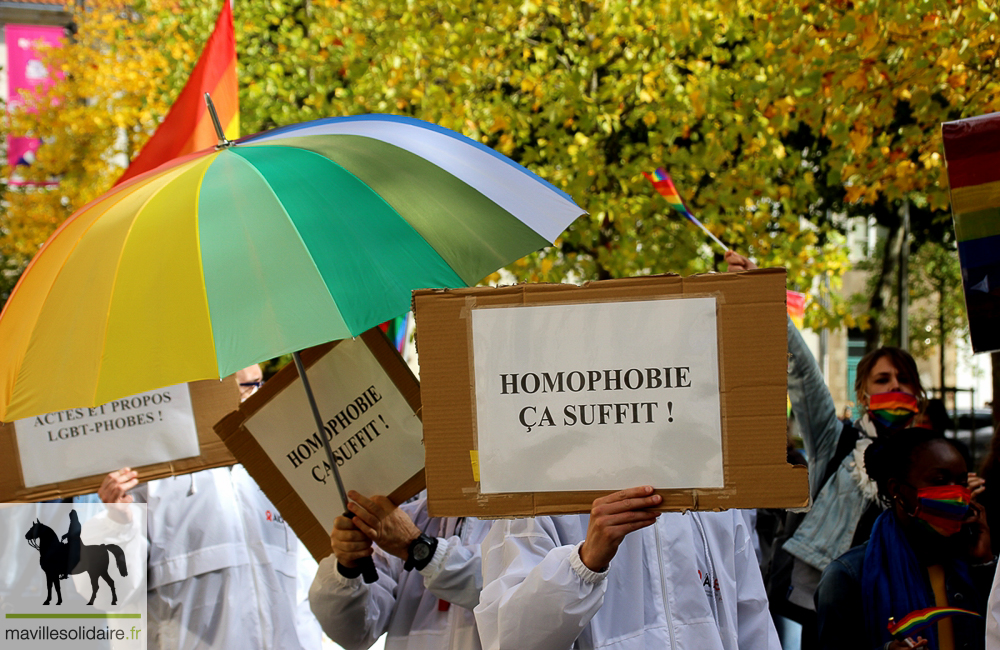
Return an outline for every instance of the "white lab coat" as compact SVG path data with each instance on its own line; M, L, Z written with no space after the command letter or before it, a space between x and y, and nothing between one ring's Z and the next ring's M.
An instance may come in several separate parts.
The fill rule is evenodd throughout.
M993 583L989 597L986 618L986 650L1000 650L1000 569L995 574Z
M298 538L242 466L238 465L151 481L131 490L136 502L148 503L148 648L166 650L195 650L224 648L239 650L318 650L320 638L318 623L297 620L296 583L298 567ZM139 535L140 531L133 525L123 536ZM104 525L112 529L117 525L104 514Z
M626 536L606 572L590 572L580 559L578 547L586 537L589 514L496 522L483 545L484 590L475 612L484 649L557 650L572 648L731 650L781 649L769 612L766 595L744 518L737 510L715 513L663 513L654 525Z
M336 568L336 558L332 555L322 560L309 594L312 609L327 636L348 650L367 649L386 631L385 650L403 650L476 649L481 648L472 610L478 603L482 582L480 545L490 528L490 523L466 517L457 536L453 534L457 519L429 518L425 498L401 506L422 532L440 538L432 561L421 571L403 571L403 561L376 548L374 559L379 576L378 581L368 586L361 577L349 579L342 576Z

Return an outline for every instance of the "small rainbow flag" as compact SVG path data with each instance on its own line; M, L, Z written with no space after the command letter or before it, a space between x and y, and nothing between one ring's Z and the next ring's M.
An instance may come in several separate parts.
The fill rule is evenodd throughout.
M642 172L645 177L650 181L658 192L665 197L669 206L678 212L690 219L695 219L688 210L681 199L669 175L663 168L657 168L653 173Z
M959 608L945 607L933 607L913 611L898 622L892 622L891 618L887 629L893 637L902 640L918 631L936 623L943 618L958 614L966 614L976 616L982 616L975 612Z
M668 173L662 168L657 168L653 173L641 172L651 182L656 190L664 197L671 208L683 215L702 230L726 252L730 249L704 226L686 207L680 197Z

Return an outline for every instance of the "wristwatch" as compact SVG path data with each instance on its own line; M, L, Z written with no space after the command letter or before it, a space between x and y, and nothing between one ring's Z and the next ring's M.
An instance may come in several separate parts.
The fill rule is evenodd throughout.
M416 539L411 542L408 548L407 555L403 568L408 571L414 569L421 570L429 564L435 553L439 540L435 537L430 537L425 534L421 533Z

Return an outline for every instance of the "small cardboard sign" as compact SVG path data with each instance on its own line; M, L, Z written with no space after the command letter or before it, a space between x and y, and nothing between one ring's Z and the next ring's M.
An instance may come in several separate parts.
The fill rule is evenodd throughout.
M407 365L377 327L352 340L337 341L303 351L301 355L324 424L323 433L330 444L345 487L369 496L381 493L398 505L424 488L422 433L419 384ZM219 436L239 460L318 561L331 553L329 534L334 520L344 509L307 397L294 364L288 364L242 405L215 425Z
M661 509L673 511L768 507L802 507L808 503L807 470L786 464L786 387L787 359L785 270L767 269L743 273L632 278L575 285L536 285L413 292L421 364L428 507L432 516L512 517L589 512L594 499L617 489L652 483L664 500Z
M223 380L206 380L149 392L114 401L94 409L72 409L42 416L39 426L35 418L0 425L0 501L14 502L50 500L96 492L108 472L127 466L137 470L143 481L234 464L235 460L213 430L213 424L239 404L239 392L234 375ZM163 440L174 436L163 425L186 420L189 427L191 414L197 442L194 446L186 434L178 440ZM55 445L72 445L68 462L50 448ZM56 480L34 485L46 471ZM189 402L190 406L170 408L172 402ZM158 453L160 458L174 456L174 460L155 462ZM108 436L113 436L112 445L119 448L108 450ZM21 456L26 456L23 470ZM23 448L30 443L33 449Z

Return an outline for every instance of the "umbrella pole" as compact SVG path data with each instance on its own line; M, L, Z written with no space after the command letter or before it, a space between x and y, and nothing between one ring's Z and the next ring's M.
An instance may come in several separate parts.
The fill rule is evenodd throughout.
M327 460L331 469L345 512L344 516L350 519L354 516L348 509L348 497L344 486L327 437L324 430L324 425L310 384L298 351L293 352L293 358L307 396L317 427L318 435L322 442L327 456ZM362 573L365 583L377 582L378 576L371 557L365 557L356 561L357 566L362 569Z

